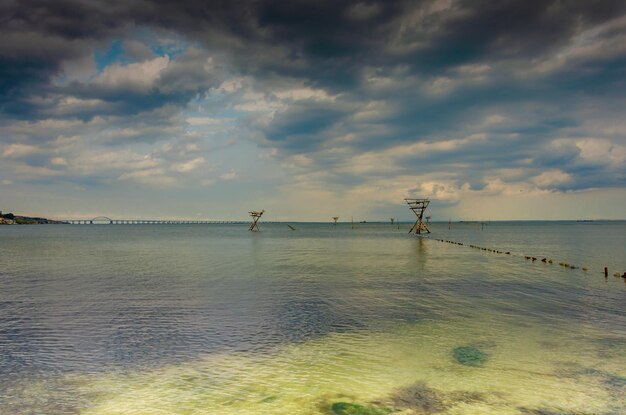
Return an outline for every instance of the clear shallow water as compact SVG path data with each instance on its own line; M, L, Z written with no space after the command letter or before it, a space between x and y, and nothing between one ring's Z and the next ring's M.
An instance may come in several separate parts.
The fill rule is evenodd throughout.
M0 414L332 414L333 402L354 403L396 413L487 414L626 414L626 281L611 274L626 271L626 222L548 223L491 223L482 230L475 224L431 224L432 236L512 252L508 256L406 235L409 225L360 224L353 230L350 225L298 224L292 233L285 224L261 224L262 232L254 234L237 225L7 226L0 229ZM464 365L455 359L454 350L469 346L487 357L479 366ZM554 259L553 265L524 260L523 255ZM561 261L590 269L586 272L558 266ZM609 278L602 276L603 266L609 266Z

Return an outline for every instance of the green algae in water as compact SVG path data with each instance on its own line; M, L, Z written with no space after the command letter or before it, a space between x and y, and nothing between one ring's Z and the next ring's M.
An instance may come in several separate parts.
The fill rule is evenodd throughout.
M396 409L409 410L413 413L425 415L438 413L442 412L455 405L460 404L473 404L486 401L483 393L468 391L460 391L446 392L429 387L425 382L419 381L414 384L396 389L390 397L391 401Z
M415 410L421 413L429 414L443 411L448 406L444 404L444 397L442 393L429 387L423 382L418 382L414 384L406 387L397 389L391 398L394 405L399 408Z
M594 376L601 378L603 383L606 385L617 388L626 387L626 377L612 373L601 370L590 368L585 369L580 372L585 375Z
M331 407L332 413L336 415L386 415L392 412L392 410L388 408L371 405L363 405L345 402L335 402Z
M624 376L616 375L609 373L608 373L604 382L606 384L613 387L620 388L626 387L626 377Z
M458 347L453 350L453 356L455 360L459 363L467 366L478 367L482 367L488 358L488 354L485 353L474 347L468 346L461 346L463 347Z
M275 401L279 398L276 396L272 395L260 400L259 403L270 403Z

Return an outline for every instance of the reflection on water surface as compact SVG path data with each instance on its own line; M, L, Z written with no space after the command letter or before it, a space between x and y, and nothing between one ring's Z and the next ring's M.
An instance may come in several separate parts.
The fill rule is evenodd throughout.
M620 279L600 275L602 266L626 270L626 224L493 223L482 231L470 226L431 225L435 236L532 255L543 255L589 267L588 272L526 261L520 256L497 255L427 239L407 237L404 229L368 223L352 231L349 225L301 224L294 233L283 225L264 225L262 233L250 234L244 226L50 226L0 228L0 376L0 414L374 414L378 413L427 414L626 414L623 396L626 391L626 284Z

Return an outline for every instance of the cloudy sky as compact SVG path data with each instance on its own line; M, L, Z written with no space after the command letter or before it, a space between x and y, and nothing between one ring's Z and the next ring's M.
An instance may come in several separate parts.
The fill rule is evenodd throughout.
M0 5L0 210L62 218L86 218L101 215L117 218L175 218L246 219L248 209L266 209L268 220L327 220L335 214L346 220L386 220L390 217L411 218L402 198L430 196L433 219L535 219L626 218L626 1L447 1L307 1L1 0Z

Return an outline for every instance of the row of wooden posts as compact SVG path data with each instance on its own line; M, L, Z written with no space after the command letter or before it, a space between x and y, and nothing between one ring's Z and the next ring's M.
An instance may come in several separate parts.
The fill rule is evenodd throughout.
M413 233L417 235L424 233L431 233L427 225L424 221L424 213L430 202L428 198L416 199L405 199L405 201L408 205L410 210L416 215L416 221L409 231L409 233ZM249 229L251 231L259 231L258 222L265 210L259 211L249 211L252 218L252 222ZM469 247L495 253L502 254L511 255L511 251L504 251L468 244ZM566 268L575 269L581 268L565 262L559 262L559 265ZM465 245L464 243L440 239L434 240L459 245ZM622 274L615 272L613 276L626 279L626 271ZM552 264L553 260L543 257L540 261L547 264ZM539 259L531 256L524 256L526 260L534 262ZM604 266L604 276L608 278L608 268ZM332 217L335 225L338 223L339 216ZM588 272L588 267L581 267L583 271ZM294 226L288 225L291 230L295 230ZM393 226L394 220L392 217L391 222Z
M467 246L471 248L494 253L499 254L512 255L511 251L504 251L496 249L481 247L477 245L469 244L463 244L465 243L450 240L438 239L435 238L436 241L463 246ZM540 261L537 257L526 255L522 255L525 259L532 262L539 261L545 264L552 264L555 262L553 260L546 257L542 257ZM573 270L580 269L585 272L589 272L589 268L585 266L580 267L566 262L559 262L558 265L563 267L568 268ZM622 274L616 272L612 275L616 277L621 277L626 279L626 271ZM608 267L604 267L603 273L606 279L609 273L608 271Z
M417 218L415 223L409 231L409 233L419 234L426 233L431 233L426 223L424 221L424 213L430 202L428 198L421 199L404 199ZM265 211L264 209L260 211L250 211L249 213L252 219L249 229L251 231L259 231L258 223ZM337 216L332 217L335 225L337 224L339 217ZM287 225L292 230L296 229L290 225ZM392 226L394 222L394 218L391 219Z

